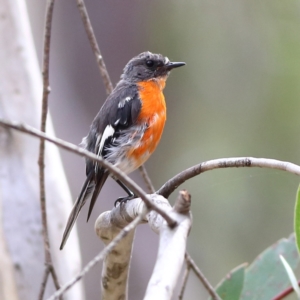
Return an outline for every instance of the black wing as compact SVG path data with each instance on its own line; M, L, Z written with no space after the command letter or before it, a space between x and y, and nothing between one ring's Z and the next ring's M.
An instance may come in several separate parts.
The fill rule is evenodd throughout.
M137 118L141 108L141 102L138 96L138 87L134 84L129 84L124 81L120 81L113 92L107 99L103 106L94 120L91 130L92 135L96 133L96 140L95 145L90 151L94 148L94 153L106 159L106 149L112 146L113 141L119 137L121 131L135 124ZM94 205L104 183L108 176L108 172L96 163L87 160L86 171L88 176L91 172L95 172L95 187L90 203L87 220L89 219ZM94 144L95 136L91 136Z
M136 85L121 80L110 95L108 97L92 123L88 136L83 139L83 146L88 150L96 154L101 157L105 158L105 149L111 146L113 139L118 137L121 131L133 125L136 121L141 108L141 102L138 96L138 89ZM109 174L106 170L90 159L86 159L86 173L87 177L84 183L80 193L72 209L64 232L60 248L61 250L64 246L72 228L73 227L82 207L83 207L89 197L91 197L87 220L88 220L90 216L97 198Z

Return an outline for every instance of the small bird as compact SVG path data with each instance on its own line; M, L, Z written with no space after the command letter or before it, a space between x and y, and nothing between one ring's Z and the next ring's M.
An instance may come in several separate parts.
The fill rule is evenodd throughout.
M145 163L156 148L160 140L166 120L166 105L163 93L167 78L171 70L185 65L185 62L170 62L168 58L158 54L154 54L148 51L140 54L130 60L125 67L120 80L112 92L108 97L93 121L88 134L82 141L82 146L87 150L106 160L127 174L132 172ZM63 236L60 249L63 248L81 209L91 196L87 219L88 221L97 198L105 182L109 175L108 171L97 163L87 158L86 163L86 179L70 214ZM128 195L116 201L123 202L134 198L135 196L125 184L114 178L117 183L121 186Z

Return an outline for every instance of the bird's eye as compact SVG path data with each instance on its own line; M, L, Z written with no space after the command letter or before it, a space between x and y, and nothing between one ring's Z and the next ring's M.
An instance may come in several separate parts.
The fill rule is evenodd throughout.
M154 61L152 60L147 60L146 63L147 67L151 67L150 68L154 66Z

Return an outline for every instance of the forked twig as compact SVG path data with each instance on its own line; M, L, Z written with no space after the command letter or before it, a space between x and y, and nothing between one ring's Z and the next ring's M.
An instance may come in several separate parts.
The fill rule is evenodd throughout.
M59 285L57 276L55 270L53 266L52 258L50 250L50 246L48 230L46 205L45 186L44 160L45 156L45 141L40 138L39 156L38 160L39 170L40 199L41 210L41 214L43 230L44 247L45 255L45 267L43 279L40 290L39 295L39 299L42 300L44 295L46 284L51 273L56 289L59 289ZM50 50L51 32L52 20L54 5L54 0L48 0L46 10L46 17L44 33L43 63L43 69L42 73L43 79L43 90L42 101L41 120L41 124L40 128L42 132L46 132L46 125L48 109L48 96L50 92L49 79L49 72Z

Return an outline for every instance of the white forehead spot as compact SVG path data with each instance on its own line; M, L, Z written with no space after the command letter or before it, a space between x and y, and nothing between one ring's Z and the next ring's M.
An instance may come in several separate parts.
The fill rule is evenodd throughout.
M163 63L168 64L170 62L168 58L169 57L165 57L165 62Z

